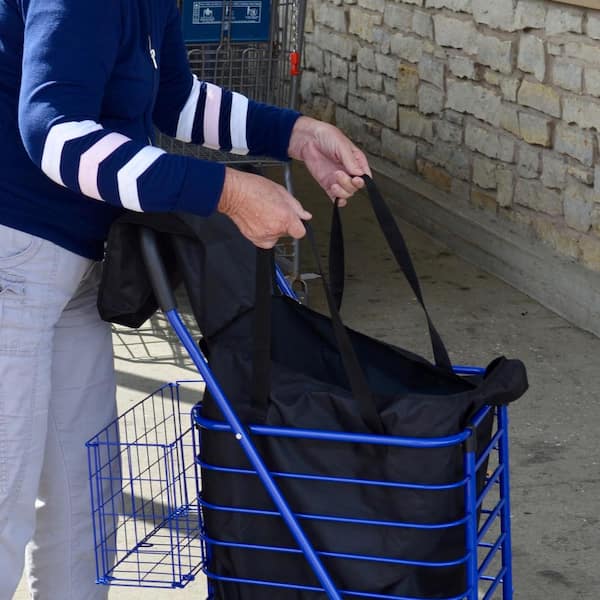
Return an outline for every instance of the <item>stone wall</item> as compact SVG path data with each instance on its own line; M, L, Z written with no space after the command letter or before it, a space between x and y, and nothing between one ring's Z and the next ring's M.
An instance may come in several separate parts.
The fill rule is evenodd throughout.
M600 128L600 12L539 0L309 0L301 93L304 110L336 123L369 153L429 182L456 200L457 206L486 212L508 227L519 224L519 230L550 245L556 253L600 272L600 167L598 159L598 132Z

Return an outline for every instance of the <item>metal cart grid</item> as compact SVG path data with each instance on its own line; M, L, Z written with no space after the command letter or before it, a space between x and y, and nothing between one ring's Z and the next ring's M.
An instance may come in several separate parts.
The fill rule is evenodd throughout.
M194 578L202 563L203 551L199 538L198 508L196 503L197 489L189 408L182 410L179 383L164 386L135 405L87 442L95 549L97 582L115 585L161 587L183 587Z
M272 548L208 538L202 527L201 512L204 503L200 484L199 467L228 472L225 466L202 464L198 457L203 428L230 433L228 424L202 419L200 404L194 406L191 422L187 405L180 401L181 382L166 385L140 402L88 442L93 516L96 546L97 582L103 584L149 587L185 587L202 569L208 579L210 600L211 582L219 577L208 570L207 557L214 545L229 544L255 552L258 561L265 551L300 553L298 548ZM508 442L508 415L506 407L485 408L476 416L470 426L457 435L445 438L403 438L255 426L250 428L253 436L281 436L353 443L371 443L427 449L455 445L464 448L464 477L458 481L441 486L384 481L352 481L360 484L435 490L441 487L462 488L465 499L465 515L451 523L424 524L414 523L384 523L389 527L437 528L465 526L467 552L452 563L467 565L467 586L464 593L443 600L512 599L512 582L509 517ZM474 429L493 409L496 428L489 444L479 455L471 442ZM442 564L406 560L398 557L373 557L316 550L320 557L339 556L357 560L380 560L398 564L430 567L433 574ZM273 590L279 588L316 589L293 582L275 582L231 578L228 580L265 586ZM378 598L382 600L421 600L352 590L340 590L344 597ZM278 511L259 511L243 506L214 506L209 509L249 513L280 519ZM333 484L343 486L348 480L300 473L273 473L274 478L329 479ZM485 485L478 495L475 475L488 458L489 464ZM333 515L297 514L301 522L312 519L343 520ZM202 393L203 382L193 383L198 389L195 399ZM256 475L255 471L234 469L251 477ZM356 520L362 524L379 525L374 521ZM458 372L474 372L472 368L457 368Z
M398 557L373 556L315 549L319 558L330 558L377 562L429 568L434 578L436 569L451 566L465 565L467 574L467 586L461 594L447 597L440 600L491 600L497 598L512 599L512 584L509 487L508 466L508 413L506 407L492 408L487 406L477 414L467 428L459 434L444 438L406 438L258 426L250 426L252 436L274 436L360 444L374 444L399 447L427 449L460 445L464 451L464 475L459 481L439 485L419 484L403 481L358 480L305 473L277 472L271 473L276 481L288 478L327 482L340 487L348 483L389 488L415 489L433 492L452 488L464 490L465 512L458 520L444 523L409 523L356 519L330 514L295 514L301 523L314 520L396 528L409 528L425 530L452 528L464 525L466 535L466 553L453 561L430 562ZM256 554L257 562L268 552L302 554L298 547L276 547L211 538L202 529L202 537L206 555L210 557L211 547L226 546L245 550ZM310 591L323 591L322 587L308 586L298 582L267 581L256 578L223 577L210 572L208 564L203 568L209 584L209 600L211 596L211 583L216 580L264 586L274 594L276 589L296 589ZM220 506L207 503L200 494L199 503L203 510L220 511L281 518L279 512L240 506ZM474 440L474 432L490 412L493 411L494 429L491 441L483 451L478 452ZM197 443L202 444L202 430L232 432L227 424L201 417L201 405L193 409L193 419L198 426ZM377 598L383 600L421 600L421 598L371 593L363 590L340 589L341 597ZM204 463L196 453L198 463L202 469L257 477L256 471ZM483 488L477 493L477 474L488 460L489 464ZM456 367L456 371L463 374L479 372L477 367Z

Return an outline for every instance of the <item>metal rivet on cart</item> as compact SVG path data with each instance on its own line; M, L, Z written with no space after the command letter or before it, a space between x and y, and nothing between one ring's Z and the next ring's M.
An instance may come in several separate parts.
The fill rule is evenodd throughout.
M237 440L241 440L242 438L242 437L241 433L237 433L235 436L235 437Z

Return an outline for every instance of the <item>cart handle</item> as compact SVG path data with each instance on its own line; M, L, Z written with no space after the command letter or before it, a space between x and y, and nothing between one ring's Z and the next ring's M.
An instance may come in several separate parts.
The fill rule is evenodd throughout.
M164 313L177 308L177 303L166 270L164 263L160 255L156 235L154 231L146 227L140 227L139 232L143 260L152 285L153 290L159 305Z

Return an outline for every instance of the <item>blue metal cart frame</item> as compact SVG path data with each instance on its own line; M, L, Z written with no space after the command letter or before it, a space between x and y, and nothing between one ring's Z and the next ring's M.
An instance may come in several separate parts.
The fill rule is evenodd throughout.
M249 436L276 436L327 441L427 449L462 445L464 449L464 478L456 483L444 485L430 485L383 481L351 482L434 491L453 487L465 489L465 515L458 521L437 524L389 523L390 527L429 529L451 528L462 524L466 526L466 554L458 560L442 563L387 559L398 564L436 568L464 564L467 568L467 586L464 593L442 600L479 600L479 582L489 582L482 598L486 600L493 598L498 587L502 586L502 600L512 600L512 566L510 520L510 489L508 466L508 413L506 405L495 409L486 407L479 411L467 428L457 435L437 438L415 438L329 432L321 430L283 428L266 426L252 426L248 428L206 419L201 416L201 409L199 405L193 409L193 422L201 428L224 432L230 431L242 444L255 471L217 467L203 463L201 467L242 474L258 474L322 585L323 589L312 587L222 576L211 573L204 567L208 579L286 588L303 589L309 591L325 591L330 599L350 598L355 596L391 600L419 600L412 598L337 589L322 566L321 557L328 556L369 560L379 560L367 555L349 555L315 551L304 535L298 520L323 519L341 522L349 519L318 515L293 515L275 483L275 477L292 477L342 483L349 481L329 477L309 476L296 473L271 473L262 470L261 461L253 446ZM488 447L478 456L473 434L490 411L496 411L497 429ZM187 348L217 402L226 401L209 370L202 366L204 360L195 349ZM481 493L477 493L476 474L495 448L499 454L498 465L489 476ZM260 551L300 552L296 549L252 546L247 544L226 542L230 546ZM211 510L227 510L269 516L278 516L277 512L238 508L211 506ZM500 487L499 499L489 508L483 508L483 504L495 485ZM496 519L500 519L500 533L491 543L484 539ZM457 367L455 373L465 375L480 374L483 370L477 367ZM495 575L488 575L487 570L500 551L501 567ZM210 539L203 534L206 549L209 553L211 545L226 544L218 540ZM178 328L178 315L171 313L169 320ZM480 509L485 518L482 526L478 528L478 513ZM355 519L356 523L378 525L383 523ZM479 563L479 555L484 550L483 562ZM204 505L199 489L199 505Z
M224 423L203 419L197 406L192 413L192 422L199 428L231 432L242 447L251 465L252 469L229 471L258 475L278 511L260 511L237 507L210 507L220 509L282 517L299 548L277 548L251 547L241 542L230 545L259 551L263 550L303 553L322 587L314 587L249 579L221 578L226 580L272 587L302 589L324 592L330 600L356 597L386 600L421 600L414 598L337 589L321 560L332 553L315 549L304 532L302 522L308 519L345 520L331 516L294 514L279 488L277 480L282 477L311 478L342 483L342 478L307 476L300 473L272 473L267 469L252 440L252 436L281 436L316 440L420 448L463 447L464 475L460 481L443 486L416 484L409 482L351 481L356 484L389 486L426 490L464 488L465 512L460 520L450 523L429 524L409 523L387 523L391 527L407 527L425 529L465 526L465 555L456 561L438 564L390 558L340 554L334 556L427 567L466 565L467 585L463 593L442 600L491 600L501 590L502 600L513 600L511 554L508 413L506 407L483 407L465 430L454 436L435 438L411 438L260 426L247 426L241 423L214 377L205 358L180 317L165 273L156 267L161 264L151 231L143 230L142 243L158 300L170 324L179 337L224 417ZM226 542L207 538L201 526L202 497L195 464L198 504L189 501L189 488L181 496L183 505L169 506L161 523L135 542L128 555L153 545L152 536L174 528L178 533L183 514L186 552L190 546L189 538L203 538L201 552L194 554L198 561L170 582L171 587L183 587L202 566L209 582L220 577L209 572L207 557L212 545ZM128 585L152 585L152 578L145 577L154 567L144 561L130 580L118 581L106 574L114 572L110 559L110 543L102 523L107 514L113 522L117 514L114 498L119 494L112 489L107 498L101 495L99 479L110 479L112 487L122 474L101 477L105 466L98 457L98 437L88 443L89 452L95 453L90 460L91 483L98 562L98 582ZM474 435L477 426L494 410L495 432L488 446L478 452ZM484 488L478 494L476 474L496 451L497 463L492 473L488 473ZM477 367L454 367L457 373L465 375L479 374L483 370ZM295 295L279 271L277 277L283 292L294 298ZM189 466L184 464L181 451L176 451L179 469L188 472ZM177 555L182 544L179 535L171 553ZM194 440L193 455L197 457L201 435ZM129 479L144 478L144 474L129 473ZM488 506L494 489L498 499ZM380 522L355 520L365 524L385 524ZM492 566L497 571L493 574L487 574ZM220 468L212 465L201 465L205 468ZM181 473L174 472L172 476L181 478ZM179 448L174 442L168 448ZM179 428L177 440L183 436ZM483 523L479 528L479 514Z

